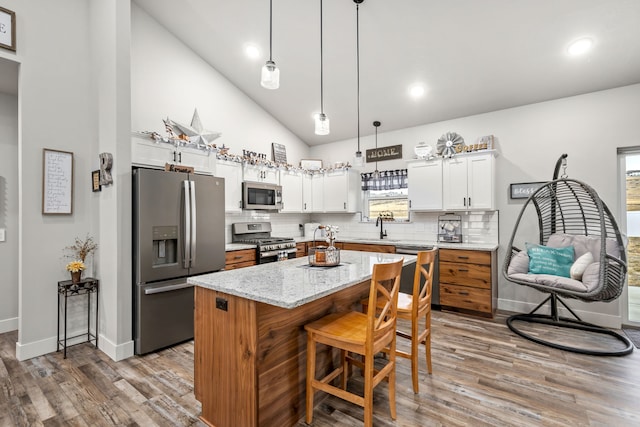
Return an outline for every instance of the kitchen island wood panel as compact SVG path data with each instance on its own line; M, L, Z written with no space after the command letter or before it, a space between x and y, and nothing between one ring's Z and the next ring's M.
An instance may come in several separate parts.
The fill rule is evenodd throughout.
M196 399L202 403L202 420L213 426L292 426L304 415L305 401L306 335L303 328L305 324L331 313L360 309L359 301L368 295L369 279L359 284L293 309L285 309L208 289L195 287L196 315L194 350L195 360L195 387ZM327 349L320 346L317 358L318 372L328 372L332 366L332 361ZM217 298L227 301L227 311L215 308Z

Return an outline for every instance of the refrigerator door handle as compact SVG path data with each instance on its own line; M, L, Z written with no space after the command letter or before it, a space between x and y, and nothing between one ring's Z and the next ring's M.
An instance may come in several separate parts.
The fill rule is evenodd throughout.
M190 263L190 267L195 267L196 263L196 238L197 234L196 225L196 196L195 181L190 181L191 197L191 234Z
M183 284L179 284L147 289L144 290L145 295L148 295L161 293L173 291L187 288L194 287L194 285L189 283L181 283Z
M191 202L189 181L185 180L183 183L183 206L185 214L183 236L184 238L183 243L184 241L183 253L184 251L183 266L187 270L189 267L191 256Z

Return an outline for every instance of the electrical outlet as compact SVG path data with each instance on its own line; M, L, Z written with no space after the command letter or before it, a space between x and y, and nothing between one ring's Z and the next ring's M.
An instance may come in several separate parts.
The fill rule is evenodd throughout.
M0 228L0 242L4 242L6 238L5 235L5 230L4 228Z
M226 299L218 297L216 297L216 308L224 311L228 311L228 302Z

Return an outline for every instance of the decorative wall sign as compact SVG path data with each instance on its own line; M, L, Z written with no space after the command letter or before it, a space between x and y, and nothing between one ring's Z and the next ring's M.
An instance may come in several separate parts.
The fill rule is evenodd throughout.
M367 163L381 161L396 159L402 159L402 144L398 145L384 147L381 147L373 149L366 149L366 159Z
M286 164L287 162L286 152L286 148L283 144L273 143L272 144L272 160L277 163L281 163Z
M73 153L64 151L53 150L44 148L43 151L43 179L42 202L42 214L72 214L73 200Z
M100 176L100 170L96 170L91 172L92 180L92 191L95 192L101 191Z
M113 183L113 180L111 171L113 163L113 158L111 153L99 153L100 165L100 185L109 185Z
M537 190L543 185L547 182L531 182L529 183L514 183L510 184L510 199L524 199L528 198Z
M321 170L323 165L322 160L310 159L301 159L300 162L300 167L307 170Z
M15 12L9 10L2 7L0 7L0 47L16 52L16 25Z

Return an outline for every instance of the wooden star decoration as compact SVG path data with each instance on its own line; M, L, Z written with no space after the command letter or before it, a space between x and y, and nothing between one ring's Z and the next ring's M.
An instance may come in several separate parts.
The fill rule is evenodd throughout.
M213 141L221 136L221 132L215 132L204 129L201 122L197 109L195 109L190 126L179 123L168 119L172 126L178 129L180 132L188 137L190 142L200 147L210 146Z

